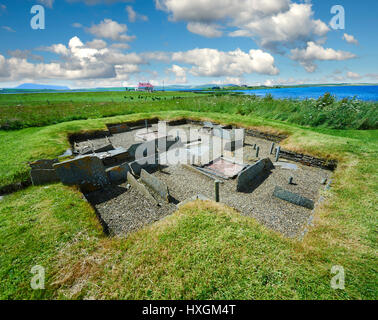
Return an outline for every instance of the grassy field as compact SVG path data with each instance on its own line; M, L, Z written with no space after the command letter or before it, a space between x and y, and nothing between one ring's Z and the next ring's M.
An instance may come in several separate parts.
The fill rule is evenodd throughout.
M301 101L288 99L284 100L273 99L271 96L261 97L218 93L214 94L202 94L174 92L141 93L135 92L96 92L92 93L53 93L0 95L0 130L13 130L31 127L43 126L76 120L93 119L139 113L146 113L168 111L177 111L206 112L229 114L236 114L284 121L288 123L321 128L346 129L378 129L378 102L364 102L351 99L336 101L331 95L326 95L316 100Z
M325 203L317 209L315 224L302 242L287 239L265 228L252 219L243 217L229 208L213 203L191 203L167 218L137 232L126 238L108 238L103 235L93 210L76 189L56 184L45 187L32 187L4 197L0 204L0 299L142 299L377 299L377 204L378 130L338 130L304 127L258 117L206 112L171 111L165 112L127 115L114 117L66 122L48 126L0 132L0 175L2 184L24 179L27 174L26 161L57 156L68 147L67 133L83 130L104 129L106 124L157 116L163 119L185 117L208 119L251 127L263 131L288 134L289 138L282 144L286 148L318 156L339 159L332 190L323 193L326 199ZM31 269L35 264L46 267L46 290L35 290L30 289ZM345 290L334 290L330 287L331 269L335 264L345 267L346 279Z

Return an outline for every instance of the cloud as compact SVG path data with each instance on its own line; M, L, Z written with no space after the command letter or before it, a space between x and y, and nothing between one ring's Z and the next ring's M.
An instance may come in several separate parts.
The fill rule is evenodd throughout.
M314 14L311 3L294 3L289 0L220 0L216 1L210 0L155 0L157 9L165 11L170 14L169 19L173 21L184 21L188 23L188 30L194 33L201 34L205 36L214 35L221 36L219 29L213 26L220 25L236 29L229 33L230 36L244 36L253 38L257 41L264 47L271 49L276 49L280 46L291 47L295 47L298 42L304 44L318 36L323 36L329 32L329 28L323 21L312 18Z
M2 26L1 28L9 32L17 32L11 28L12 27L6 26Z
M170 73L174 74L176 78L174 83L181 84L187 83L186 69L180 66L174 64L171 68L167 69L167 72Z
M76 23L78 22L74 23L73 22L72 27L77 28L81 28L84 26L80 23Z
M135 12L132 6L127 6L125 9L128 14L128 18L129 22L133 23L137 21L138 20L144 21L148 21L148 17L144 15L141 15Z
M128 29L126 24L120 24L117 22L110 19L105 19L97 25L93 25L89 28L85 29L90 33L94 35L99 38L106 38L111 39L115 41L123 41L127 42L135 39L135 36L130 36L126 34Z
M57 80L61 79L68 80L82 80L107 79L112 82L127 80L130 75L136 73L140 72L140 65L145 64L144 59L134 53L125 54L113 48L105 48L105 42L96 39L85 44L77 37L72 37L67 45L61 44L55 44L48 47L39 48L39 50L48 51L52 52L58 55L60 59L47 63L32 63L27 59L31 59L30 52L17 51L11 52L11 58L7 59L0 54L0 80L14 81L25 80L23 81L44 80L52 79Z
M352 79L360 79L363 77L359 74L354 72L349 71L348 73L347 71L347 78Z
M7 9L6 5L2 4L0 4L0 15L5 12L7 11Z
M239 49L233 51L225 52L214 49L204 48L206 49L196 49L184 52L176 52L172 54L172 60L192 65L190 73L196 76L215 77L227 76L236 77L246 74L250 74L254 73L274 75L278 74L279 70L274 66L274 57L268 53L264 52L261 50L251 50L248 52L244 52Z
M223 33L219 30L220 26L219 25L202 23L200 22L192 22L188 23L187 28L190 32L204 36L210 38L221 37Z
M295 49L291 50L291 59L297 61L309 72L314 72L317 67L314 61L339 61L351 59L357 56L349 52L343 51L337 51L331 48L325 48L315 43L310 41L305 49Z
M88 48L97 49L101 49L106 48L107 44L104 40L98 39L94 39L94 40L87 42L86 45Z
M45 6L49 8L52 8L54 3L54 0L36 0L40 3Z
M17 49L15 50L8 50L8 52L7 52L9 56L21 59L29 59L37 61L44 61L44 60L43 56L32 54L33 53L29 50L23 50Z
M352 36L354 35L350 35L346 33L345 32L343 36L343 40L344 40L349 43L353 44L358 45L358 40L354 38L356 37Z

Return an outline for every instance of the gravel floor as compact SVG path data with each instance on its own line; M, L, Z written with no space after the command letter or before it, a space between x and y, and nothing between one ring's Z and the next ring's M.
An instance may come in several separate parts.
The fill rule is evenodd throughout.
M298 163L280 160L280 162L297 165L297 170L287 169L282 166L277 166L265 180L256 183L249 193L236 193L236 180L228 180L221 184L220 191L221 202L226 204L238 210L244 215L253 217L268 227L281 233L288 237L298 237L312 214L312 211L289 203L272 196L275 186L280 186L288 190L317 201L322 179L331 177L330 171L304 166ZM92 193L88 199L93 203L113 234L125 235L172 213L175 209L175 205L162 203L162 206L158 206L133 189L126 190L126 184L118 187L112 187L103 191ZM167 167L161 172L154 173L154 175L166 183L173 198L180 202L199 194L203 194L209 198L214 199L214 180L185 168L180 165ZM243 157L245 164L253 164L259 159L269 157L274 164L275 156L269 154L272 142L263 139L246 136ZM132 144L142 142L135 136L136 130L111 136L110 140L115 147L129 148ZM178 130L180 136L189 135L189 128L201 129L196 125L182 125L168 128L168 134L175 136ZM94 139L93 143L96 147L106 143L106 139ZM259 158L256 158L256 150L252 147L256 143L260 148ZM291 175L294 179L294 184L289 186L288 181ZM157 130L157 124L150 130ZM87 144L87 141L79 144Z
M176 206L173 204L164 203L163 201L159 202L159 205L154 201L147 199L144 195L139 193L137 190L132 188L128 189L126 187L127 183L119 186L112 186L100 191L94 192L87 195L88 201L92 203L108 227L111 234L124 236L133 231L135 231L147 225L157 221L170 214L176 210Z
M312 211L289 203L276 198L272 196L275 186L280 186L288 190L317 201L318 197L318 192L321 187L321 179L328 174L320 169L305 167L299 165L296 171L284 169L277 167L273 170L267 179L253 186L249 193L242 193L236 192L236 180L226 180L220 187L220 201L238 210L244 215L253 217L266 226L283 234L288 237L298 237L312 214ZM171 195L180 202L185 200L198 194L202 194L211 199L214 199L214 180L203 175L195 172L182 166L173 166L164 169L162 172L156 172L154 175L163 181L168 185ZM288 185L289 176L293 176L295 185Z

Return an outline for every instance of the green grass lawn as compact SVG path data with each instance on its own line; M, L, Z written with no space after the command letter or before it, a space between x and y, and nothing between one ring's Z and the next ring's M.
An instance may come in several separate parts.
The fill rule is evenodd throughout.
M182 111L231 114L235 114L284 121L288 123L321 128L346 129L378 129L378 102L366 102L349 99L337 101L331 96L327 95L316 100L307 100L303 101L286 99L284 100L274 99L270 96L262 97L228 94L199 94L187 92L162 92L150 93L128 92L93 92L91 93L51 93L29 94L0 94L0 130L12 130L30 127L38 127L76 120L93 119L139 113L147 113L169 111Z
M378 131L342 130L303 127L260 117L208 112L174 111L136 114L104 118L66 122L44 127L36 127L13 131L0 131L0 186L27 178L27 161L58 156L68 147L67 134L83 130L104 129L106 124L158 116L163 119L183 117L211 119L225 123L239 124L269 132L284 133L290 136L282 145L286 148L323 157L338 159L339 165L334 175L333 189L322 192L327 201L316 210L315 225L301 242L284 238L262 226L253 219L244 217L227 207L213 203L191 203L165 219L134 233L127 238L108 238L104 236L93 210L76 189L56 184L45 187L32 187L4 197L0 204L0 299L81 299L90 298L113 299L371 299L377 299L377 203ZM46 289L34 291L30 287L31 269L35 264L46 267ZM334 290L330 287L331 267L338 264L345 268L345 290Z

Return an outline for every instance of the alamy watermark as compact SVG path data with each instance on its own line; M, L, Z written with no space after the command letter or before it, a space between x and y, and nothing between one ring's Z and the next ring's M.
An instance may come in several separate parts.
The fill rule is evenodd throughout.
M334 5L331 9L331 14L333 14L334 15L329 23L332 29L337 30L344 30L345 28L345 10L343 6L341 5Z
M335 274L335 275L331 280L331 288L335 290L344 290L345 288L345 271L343 267L339 265L336 265L331 268L331 274Z
M41 30L45 29L45 10L43 6L41 5L34 5L31 9L31 14L34 14L30 22L31 28L34 30L43 29Z
M45 289L45 268L39 265L37 265L32 267L31 272L34 276L32 278L30 282L30 285L33 290L41 290Z

